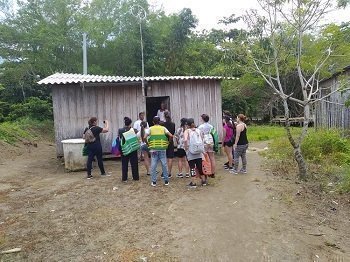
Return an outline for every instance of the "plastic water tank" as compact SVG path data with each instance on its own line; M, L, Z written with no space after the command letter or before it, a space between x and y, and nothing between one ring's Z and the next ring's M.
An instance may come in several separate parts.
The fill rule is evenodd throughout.
M63 145L63 147L65 166L66 170L71 171L75 171L86 170L86 168L87 156L83 156L82 153L83 148L85 143L85 140L81 138L76 138L78 139L69 139L61 141Z

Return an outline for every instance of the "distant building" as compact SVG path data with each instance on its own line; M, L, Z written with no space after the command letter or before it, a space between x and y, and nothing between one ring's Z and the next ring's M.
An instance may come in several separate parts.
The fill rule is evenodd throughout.
M107 118L110 122L110 132L102 136L103 151L107 153L111 151L112 140L116 137L118 128L123 127L123 116L130 116L133 121L137 120L139 112L146 111L147 120L150 124L162 101L166 103L173 121L179 127L181 117L191 117L195 119L196 124L200 124L200 115L206 112L210 117L210 121L220 133L222 129L222 114L221 77L205 76L173 76L145 77L147 97L143 96L140 77L125 77L70 74L57 73L38 82L48 85L52 88L53 107L57 155L63 155L62 140L72 138L80 138L89 118L95 115L99 120L99 126L103 125L102 121Z
M319 98L327 96L327 97L316 104L315 109L315 125L318 127L329 128L333 128L350 129L350 112L349 108L345 106L345 102L350 98L350 91L338 92L333 92L338 89L341 84L345 84L345 87L350 88L350 65L341 72L335 74L329 78L324 80L320 82L320 87ZM326 95L331 94L328 96Z

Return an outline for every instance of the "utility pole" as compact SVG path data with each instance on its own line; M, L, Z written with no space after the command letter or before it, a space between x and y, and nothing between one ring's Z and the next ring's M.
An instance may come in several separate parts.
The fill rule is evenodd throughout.
M143 45L142 26L142 19L143 21L146 17L146 11L139 5L135 5L131 7L131 14L137 18L139 19L140 37L141 54L142 74L141 80L142 86L142 92L144 98L146 96L145 83L144 63L144 49Z
M83 74L86 75L87 75L87 42L86 44L87 40L87 34L85 33L83 33Z

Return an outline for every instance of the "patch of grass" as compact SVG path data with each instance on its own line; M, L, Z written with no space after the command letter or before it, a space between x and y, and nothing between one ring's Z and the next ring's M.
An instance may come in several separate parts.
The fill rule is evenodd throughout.
M13 145L17 142L22 141L32 141L44 138L48 140L53 140L54 135L53 134L53 120L47 120L43 121L35 120L28 118L23 118L17 120L13 122L6 122L0 123L0 140Z
M301 147L303 155L308 164L310 176L310 178L319 182L321 187L326 191L329 183L334 184L335 188L341 193L350 193L350 139L342 137L340 132L336 130L318 130L310 129L307 136L304 140ZM293 150L287 138L285 137L280 137L273 140L270 144L269 149L265 154L266 157L271 160L271 165L274 172L284 176L289 173L288 169L293 169L296 165L294 158Z
M350 167L348 166L344 168L344 172L342 172L340 176L340 180L338 185L338 189L340 193L349 193L350 191Z
M248 126L248 137L249 141L265 141L272 140L277 138L286 137L286 131L284 127L282 126L265 125L259 126L255 125L252 125ZM291 127L293 135L297 135L301 132L301 128L295 127Z

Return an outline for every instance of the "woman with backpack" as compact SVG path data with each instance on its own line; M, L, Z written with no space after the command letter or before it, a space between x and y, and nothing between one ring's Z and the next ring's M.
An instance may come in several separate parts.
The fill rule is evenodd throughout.
M184 135L184 147L186 151L187 158L190 169L191 181L188 186L192 188L196 188L196 176L200 178L203 186L208 184L204 176L202 169L202 154L204 151L203 135L201 131L197 128L192 117L187 120L187 124L189 128L185 130ZM199 173L200 174L196 174L196 167Z
M185 173L186 178L189 178L189 168L188 163L186 159L186 152L184 148L184 133L187 128L187 119L183 117L180 121L180 126L177 130L175 137L177 140L178 145L177 146L178 169L179 173L177 175L178 178L183 178L184 176L182 172L184 167L185 168L186 174Z
M147 176L150 176L150 163L149 150L145 136L149 131L148 124L146 121L142 121L140 124L140 130L137 134L137 136L140 142L140 151L144 158L144 164L147 172Z
M228 169L231 174L233 171L233 159L232 150L234 142L234 128L232 123L230 117L226 116L224 117L223 136L223 142L224 150L228 160L227 165L224 165L225 169Z
M97 121L99 120L95 117L91 117L88 122L88 127L84 130L83 137L87 146L88 151L87 168L87 179L92 179L93 177L91 173L92 167L92 162L95 156L97 157L98 164L101 174L101 176L107 176L104 167L102 157L102 146L100 140L100 134L103 133L107 133L109 129L109 124L107 120L103 120L104 126L103 128L97 126Z
M209 176L213 178L215 177L215 173L216 165L214 151L214 141L213 137L211 133L214 127L210 124L208 123L209 121L209 116L206 114L202 114L201 116L203 123L197 128L202 131L204 136L204 145L205 151L208 155L210 160L211 168L211 173L213 173Z
M133 136L130 140L129 137L131 136L126 136L127 132L129 132L131 129L132 120L128 117L124 117L124 127L119 129L118 131L118 135L120 139L121 142L122 152L121 158L122 162L122 182L127 182L128 180L128 168L129 160L131 166L132 172L132 176L134 181L138 181L139 180L138 159L137 148L133 148L136 150L131 149L129 153L122 149L124 148L132 148L135 141L131 140L135 138L136 136L135 131L133 128L134 133L134 137Z

